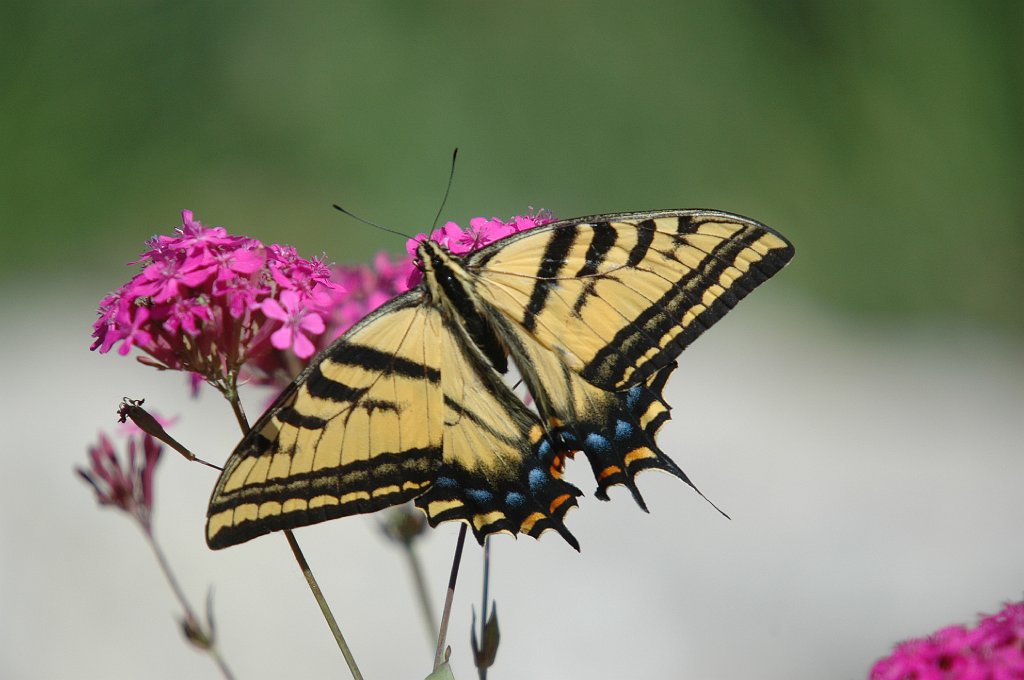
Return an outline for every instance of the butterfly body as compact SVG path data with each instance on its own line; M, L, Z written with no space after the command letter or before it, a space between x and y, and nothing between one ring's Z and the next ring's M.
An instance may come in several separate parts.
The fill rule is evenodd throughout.
M515 234L460 258L433 241L422 242L416 251L424 282L368 315L317 357L260 419L230 457L211 498L207 531L208 545L219 549L274 530L298 527L341 516L372 511L414 499L433 525L449 520L467 521L479 540L496 531L537 535L552 528L578 549L562 518L582 493L562 478L564 460L580 450L588 458L598 484L597 498L607 499L607 488L621 483L646 510L633 478L643 469L662 469L690 483L685 474L656 446L655 435L670 413L660 394L680 352L742 297L785 265L794 253L791 245L775 232L753 220L715 211L665 211L594 216L555 223ZM529 408L504 381L511 368L517 368L534 404Z
M476 297L469 292L473 287L473 278L464 268L458 258L448 253L435 241L425 240L417 248L417 258L424 268L424 282L431 299L442 307L442 312L448 320L458 323L465 329L470 348L476 348L498 373L503 374L508 370L507 354L488 319L487 314L475 304Z

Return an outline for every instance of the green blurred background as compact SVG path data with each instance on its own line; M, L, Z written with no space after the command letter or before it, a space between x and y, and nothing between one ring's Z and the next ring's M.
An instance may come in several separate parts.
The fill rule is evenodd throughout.
M11 282L55 275L95 280L97 296L122 282L145 237L175 227L181 208L193 209L201 220L340 261L356 261L383 247L400 250L400 242L331 211L333 201L378 222L413 232L430 224L442 196L452 148L462 150L445 219L463 220L477 214L506 216L536 205L563 217L600 212L674 207L712 207L748 214L781 230L797 243L799 258L780 283L841 311L903 320L931 316L946 324L976 324L1017 335L1024 326L1024 2L650 2L634 8L622 3L225 3L205 2L3 3L0 31L2 84L0 209L4 220L3 276Z

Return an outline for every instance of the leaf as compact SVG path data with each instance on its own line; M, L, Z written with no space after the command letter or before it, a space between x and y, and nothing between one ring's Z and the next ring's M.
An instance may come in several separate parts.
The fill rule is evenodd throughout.
M427 680L455 680L452 671L448 662L445 662L424 679Z

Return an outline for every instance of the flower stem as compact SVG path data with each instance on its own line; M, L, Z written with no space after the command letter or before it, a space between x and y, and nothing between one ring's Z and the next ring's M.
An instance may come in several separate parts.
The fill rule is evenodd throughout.
M324 617L338 645L355 680L362 680L362 676L350 650L314 576L291 530L284 529L284 533L295 558Z
M460 529L451 571L438 637L438 641L433 668L436 671L444 661L445 643L457 578L468 525L462 522Z
M243 407L236 394L228 399L238 423L244 435L248 434L250 429Z
M434 627L436 624L436 620L434 611L428 596L426 585L421 562L415 548L412 543L403 543L403 551L406 556L413 575L415 586L428 633L428 637L433 637Z
M195 615L166 558L150 528L143 526L143 532L156 558L160 568L184 612L186 623L195 626L199 626L199 620ZM234 680L234 675L230 670L216 645L213 629L202 631L206 644L201 646L211 657L227 680Z
M486 646L486 630L488 610L489 592L490 541L489 537L484 539L483 554L483 563L482 606L480 635L480 639ZM486 680L488 667L489 666L483 665L478 668L478 675L480 680Z
M286 529L283 531L298 565L320 609L335 640L345 659L354 680L363 680L361 673L345 640L334 616L291 530ZM248 434L249 426L241 404L236 394L228 400L244 435Z

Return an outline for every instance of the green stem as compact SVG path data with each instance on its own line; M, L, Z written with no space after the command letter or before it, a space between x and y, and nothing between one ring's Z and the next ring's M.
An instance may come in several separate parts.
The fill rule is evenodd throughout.
M429 637L432 638L436 623L435 615L428 595L422 567L419 557L412 542L402 543L414 580L415 586Z
M164 575L181 607L184 611L187 623L193 626L199 626L199 620L195 615L163 552L160 548L150 528L143 526L143 532L151 548ZM214 630L204 630L203 634L207 644L203 647L212 658L220 670L223 676L228 680L234 680L234 676L216 646Z
M240 400L236 392L229 396L226 392L225 396L227 396L237 421L244 435L248 435L250 428Z
M230 680L234 679L233 675L226 665L226 664L220 653L219 649L215 646L210 646L209 653L221 671L224 676Z
M462 523L460 529L451 571L446 598L442 614L433 669L436 671L444 661L445 643L459 567L468 527L467 523Z
M352 654L314 576L291 530L283 530L295 558L320 609L348 665L354 680L362 680L362 676Z
M483 556L483 573L482 596L482 609L480 635L481 644L486 645L486 639L485 634L488 614L489 590L490 541L489 537L484 539ZM488 667L485 665L478 668L478 675L481 680L486 680Z

